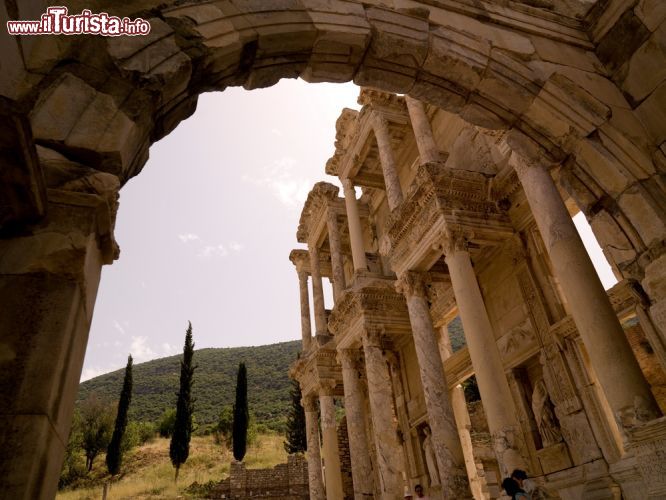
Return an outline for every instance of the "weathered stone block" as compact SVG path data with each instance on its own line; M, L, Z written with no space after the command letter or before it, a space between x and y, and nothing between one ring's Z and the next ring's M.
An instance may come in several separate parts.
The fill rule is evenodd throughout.
M370 26L366 19L364 7L337 0L328 3L321 0L301 0L307 9L317 33L312 50L312 54L308 67L300 77L309 82L319 82L323 81L342 82L352 80L370 40Z
M67 435L62 436L56 435L47 415L12 415L0 414L0 445L6 450L13 450L0 456L0 469L3 475L3 497L19 500L45 500L55 498L64 456Z
M410 90L416 78L416 74L423 64L428 52L429 28L427 18L422 11L396 11L374 7L370 7L366 11L367 18L372 30L372 37L369 48L353 81L362 86L370 86L393 92L406 92Z
M666 21L666 3L661 0L640 0L634 9L635 14L650 31L654 31Z
M652 92L650 96L646 98L636 110L636 114L648 131L658 145L666 140L666 82L664 82Z
M192 70L192 65L189 58L176 43L173 29L165 22L155 17L148 20L151 25L151 32L146 36L128 37L109 37L107 41L108 49L116 64L120 69L137 76L148 85L156 90L160 90L162 102L167 102L187 88Z
M619 198L618 203L625 214L629 219L647 246L663 240L666 233L666 220L664 220L664 215L654 203L650 200L650 196L639 186L634 186L629 189Z
M590 224L594 234L600 245L617 266L631 262L638 256L630 241L617 223L607 211L603 210L594 215Z
M624 91L629 94L635 103L640 102L652 93L656 87L666 79L666 23L663 23L650 37L644 44L639 47L628 62L626 73L621 84Z
M97 91L79 78L67 73L57 79L38 101L30 116L35 139L62 145L90 158L89 165L120 176L125 168L131 161L143 138L133 121L120 110L112 97Z

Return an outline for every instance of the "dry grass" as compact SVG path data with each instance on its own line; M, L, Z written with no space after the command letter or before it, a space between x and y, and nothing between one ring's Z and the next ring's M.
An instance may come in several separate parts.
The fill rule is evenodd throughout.
M195 482L202 484L212 480L219 481L228 475L232 454L222 445L216 444L211 436L200 437L194 436L191 441L189 458L181 468L177 486L174 482L174 471L169 458L169 440L160 438L133 451L126 457L123 477L112 484L107 498L111 500L130 499L144 500L151 499L188 498L185 489ZM254 444L249 448L244 461L248 468L263 468L286 462L287 456L282 445L283 437L275 435L260 435ZM60 491L56 498L60 500L98 500L102 497L104 457L100 456L96 460L94 470L90 473L101 480L95 487Z

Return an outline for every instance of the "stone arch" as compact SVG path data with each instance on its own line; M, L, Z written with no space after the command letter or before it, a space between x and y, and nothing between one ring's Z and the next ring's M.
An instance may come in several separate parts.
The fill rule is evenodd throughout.
M609 54L607 39L622 21L593 10L584 21L518 2L499 6L494 2L460 0L444 4L428 1L407 3L330 0L219 1L197 4L135 0L113 7L114 14L147 18L153 27L148 37L41 37L6 40L6 74L1 83L2 113L13 118L12 137L20 147L4 148L21 155L27 165L31 207L23 221L39 218L49 203L58 205L61 191L85 193L113 212L117 188L142 170L151 144L163 137L194 112L198 94L240 85L250 89L273 85L282 78L300 77L310 82L353 82L391 92L405 93L457 114L472 124L491 129L514 129L533 140L555 162L561 162L561 183L589 218L606 253L625 276L642 280L657 324L666 324L666 294L659 269L666 227L663 176L666 166L659 126L644 117L660 105L642 85L636 101L627 74L618 69L640 51L641 43L658 35L647 14L637 14L648 33L632 38L631 46L614 59ZM96 225L104 263L114 259L113 217L99 215ZM37 18L44 9L33 12L2 6L8 18ZM24 256L1 271L33 270ZM100 2L90 10L103 11L108 3ZM71 12L79 12L81 4L70 2ZM51 263L38 271L53 271Z
M26 60L30 73L44 74L22 99L35 102L29 116L36 141L88 166L118 176L122 183L138 173L147 159L149 144L164 136L195 110L197 94L240 84L249 89L273 85L282 78L300 77L308 81L353 82L387 91L405 93L458 114L468 122L487 128L518 128L559 159L572 155L565 171L565 185L592 222L612 261L628 276L643 279L643 272L635 266L638 255L663 240L665 215L654 158L655 146L618 87L612 82L580 23L569 19L569 26L559 25L538 9L478 8L463 6L456 10L426 5L403 9L345 1L326 2L280 0L272 2L239 3L227 2L158 6L129 2L121 14L150 16L152 31L148 37L122 37L69 42L50 58L43 58L43 41ZM521 22L511 21L510 15L522 15Z

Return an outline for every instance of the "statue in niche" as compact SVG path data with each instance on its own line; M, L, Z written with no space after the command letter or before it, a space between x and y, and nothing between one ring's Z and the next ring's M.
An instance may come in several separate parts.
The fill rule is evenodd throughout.
M425 437L423 441L422 448L425 454L427 470L430 480L430 485L431 487L440 485L440 480L438 471L436 457L432 441L431 429L427 426L424 429Z
M562 441L562 436L560 428L553 410L553 406L543 379L541 379L535 385L532 395L532 409L536 420L537 426L543 442L543 447L547 447Z

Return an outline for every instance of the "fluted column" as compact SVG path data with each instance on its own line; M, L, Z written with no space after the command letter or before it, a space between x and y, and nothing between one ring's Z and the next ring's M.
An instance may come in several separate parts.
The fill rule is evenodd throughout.
M382 351L379 331L374 329L364 331L363 340L363 346L368 387L368 396L371 412L376 453L376 460L379 476L379 488L381 500L402 500L403 482L402 474L405 470L403 454L398 438L390 378L387 362Z
M661 413L600 280L564 203L548 171L548 163L535 154L529 160L513 151L510 161L519 178L553 266L554 272L569 306L573 320L587 349L591 363L617 421L621 427L627 428L658 417Z
M493 331L464 239L461 235L451 235L445 246L445 256L457 305L464 329L465 336L471 359L500 467L503 476L508 475L515 468L526 469L526 463L519 451L522 436L515 412L514 404Z
M305 412L307 449L306 453L306 457L308 465L308 477L310 498L314 500L325 500L325 496L322 475L320 449L319 430L317 404L314 396L304 396L302 401Z
M484 493L485 482L479 477L473 452L473 445L470 432L471 424L463 387L457 384L450 392L450 396L463 454L470 488L472 495L476 499L482 499L487 497L487 485ZM444 326L439 329L439 335L438 344L442 362L449 358L453 353L447 327Z
M363 408L363 396L359 380L358 351L345 349L337 351L341 363L345 402L345 411L348 433L352 474L355 500L373 498L374 490L372 467L369 454L369 448L366 436L365 422Z
M409 115L416 141L421 163L434 162L439 160L439 150L435 142L430 122L426 112L424 104L420 101L409 96L405 96L405 100L407 105Z
M298 271L300 290L301 319L302 335L302 346L304 352L310 349L311 342L311 323L309 302L308 283L308 273L304 271Z
M353 182L349 179L342 179L349 231L353 263L355 271L367 271L367 265L363 240L363 234L361 224Z
M328 390L322 389L319 396L320 404L321 422L323 442L323 451L325 475L326 495L327 500L338 500L343 498L342 480L340 460L338 446L334 397Z
M322 280L320 272L318 249L314 246L310 246L309 251L311 267L311 272L313 295L315 323L315 331L316 335L326 335L327 331L326 316Z
M435 332L430 315L423 274L415 272L406 272L399 279L396 288L405 295L410 319L428 416L428 421L431 429L432 439L442 490L446 498L468 498L470 494L464 463L464 459L448 390L442 361L439 351Z
M331 260L333 275L333 285L334 299L337 300L341 295L346 287L345 281L341 241L337 216L334 211L329 209L327 215L327 225L331 255Z
M392 211L403 202L403 196L397 169L394 152L392 147L388 121L382 116L375 112L372 117L372 124L375 135L386 188L386 192L389 208Z

